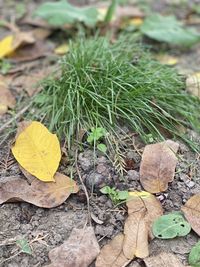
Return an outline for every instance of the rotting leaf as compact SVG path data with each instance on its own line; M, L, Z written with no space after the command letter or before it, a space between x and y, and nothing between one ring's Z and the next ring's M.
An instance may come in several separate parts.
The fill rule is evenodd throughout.
M198 73L194 73L188 76L188 78L186 80L186 90L193 95L198 97L199 99L200 97L200 72L196 72Z
M188 234L191 230L191 226L190 225L184 218L180 213L172 213L170 214L164 215L158 218L153 224L153 233L155 237L162 239L169 239L174 238L177 236L184 236Z
M64 0L61 0L57 2L48 2L44 3L38 7L38 8L34 13L35 16L38 16L46 20L50 25L55 26L62 26L65 24L72 24L77 21L82 22L89 26L93 26L96 24L98 15L96 8L90 7L86 7L82 8L71 5L68 1Z
M183 211L184 215L194 231L200 236L200 219L199 221L200 215L200 194L195 194L197 195L192 196L185 204L181 209Z
M100 250L99 245L95 236L94 231L92 227L86 227L82 229L73 229L67 241L66 241L60 246L53 249L49 252L49 257L52 263L44 267L56 267L60 266L65 267L88 267L98 255Z
M189 264L194 267L200 267L200 241L196 243L195 246L193 246L190 252L188 262L189 260Z
M184 266L174 254L170 253L167 253L163 252L159 254L158 255L149 257L144 259L144 260L146 267L184 267Z
M179 148L179 144L171 140L166 140L166 141L154 144L147 145L144 150L140 167L140 180L145 190L152 193L158 193L164 191L168 188L168 183L173 181L175 172L175 168L177 163L177 159L176 154Z
M8 86L4 81L0 81L0 115L1 115L7 112L8 107L11 108L13 108L14 107L16 102L15 103L15 99L11 93L8 88Z
M57 172L54 178L56 182L47 182L45 183L33 177L28 179L29 183L21 177L10 177L1 179L0 184L0 204L6 202L23 201L34 204L39 207L48 208L52 208L58 206L64 202L68 198L71 193L76 193L79 189L75 181L64 175Z
M35 39L32 33L33 32L21 32L19 31L15 33L16 34L6 36L5 38L0 41L0 58L2 58L10 55L15 51L21 46L25 44L31 44L35 42Z
M124 235L123 234L119 234L116 236L107 244L101 249L100 253L97 258L95 265L97 267L117 267L126 266L130 261L130 260L126 258L122 250L123 246Z
M59 165L61 157L61 152L59 143L58 139L56 135L49 132L47 128L39 122L34 121L23 131L17 137L14 145L12 148L12 152L15 158L22 167L42 181L54 181L53 177Z

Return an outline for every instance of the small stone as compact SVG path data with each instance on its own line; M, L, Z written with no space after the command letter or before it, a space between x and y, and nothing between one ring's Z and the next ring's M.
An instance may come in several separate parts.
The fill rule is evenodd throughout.
M137 171L133 170L129 170L127 173L128 179L131 180L139 180L139 173Z
M187 187L189 188L193 188L195 186L195 182L190 180L189 179L186 183Z

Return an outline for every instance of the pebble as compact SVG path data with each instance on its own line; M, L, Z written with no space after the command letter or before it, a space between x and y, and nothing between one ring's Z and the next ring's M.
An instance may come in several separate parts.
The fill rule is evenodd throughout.
M189 188L193 188L195 186L195 182L190 180L186 181L186 186Z

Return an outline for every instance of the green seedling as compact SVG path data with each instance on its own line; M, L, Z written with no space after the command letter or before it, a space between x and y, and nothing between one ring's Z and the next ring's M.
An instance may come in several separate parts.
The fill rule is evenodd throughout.
M30 246L27 240L25 239L18 239L20 240L16 240L16 244L20 247L21 251L21 252L31 255L32 253L31 247Z
M101 143L99 143L100 139L101 139L106 136L106 130L103 128L99 127L95 128L93 127L92 126L91 131L88 136L87 141L90 144L94 144L94 147L97 146L97 149L104 153L106 153L107 148L105 144Z
M129 194L128 191L119 191L114 188L108 187L110 186L106 186L101 189L100 188L100 192L109 196L109 197L112 201L114 205L116 205L123 201L127 200L129 198Z
M12 66L11 63L4 59L1 59L0 62L0 70L1 74L5 75L6 74L8 73Z

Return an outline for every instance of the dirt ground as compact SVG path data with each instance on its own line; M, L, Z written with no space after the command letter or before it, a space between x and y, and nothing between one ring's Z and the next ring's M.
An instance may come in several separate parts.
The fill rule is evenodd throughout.
M78 194L70 196L63 204L56 208L50 209L40 208L28 203L7 203L0 206L0 261L8 259L0 266L7 267L40 267L49 263L48 252L53 248L63 243L69 236L74 226L81 229L86 224L88 215L86 198L82 189ZM94 181L95 186L93 194L90 197L90 202L92 221L96 236L101 247L118 233L122 231L127 214L125 205L114 206L108 197L99 193L98 188L104 184L114 186L121 190L143 190L139 180L139 169L141 158L141 154L145 146L135 136L137 148L130 141L124 142L124 157L132 162L122 180L116 172L111 163L104 155L99 152L94 163L94 156L93 151L86 147L78 156L78 164L81 171L81 174L89 192L91 192L91 186ZM176 169L176 173L174 181L170 183L167 192L155 195L161 202L165 212L180 210L180 208L192 195L200 192L200 161L199 156L194 153L184 144L179 142L180 146L178 154L179 161ZM168 240L164 240L154 239L150 245L150 253L155 254L161 251L167 251L175 253L186 266L188 264L187 258L192 246L198 241L198 237L193 231L185 237ZM184 73L191 73L194 71L200 71L200 44L187 51L181 51L174 48L167 51L171 54L179 57L179 61L176 67ZM21 175L21 172L10 151L10 145L13 140L13 135L9 135L5 142L0 141L0 178ZM26 238L31 243L33 254L31 255L23 254L16 255L16 251L15 239ZM169 1L150 1L153 9L157 11L166 10L166 14L171 9ZM14 7L16 5L11 1L0 1L0 11L4 18L14 11L9 9L9 4ZM74 175L74 179L79 183L79 180L74 168L68 163L63 162L60 167L62 172L68 175L71 171ZM33 68L44 67L52 63L52 58L42 58L35 61ZM173 11L179 15L182 19L187 12L187 8L180 10L175 7ZM200 144L200 137L194 132L188 129L188 134ZM0 118L0 127L6 123L11 117L11 115L5 115ZM42 1L25 1L30 9ZM6 32L5 28L0 28L0 37L4 36ZM15 96L20 99L15 87L11 88ZM6 131L4 131L4 137L6 137ZM55 45L53 38L51 42ZM75 1L80 4L81 1ZM53 62L57 59L53 58ZM31 69L27 68L27 72ZM138 259L138 263L142 262ZM131 267L132 263L128 264Z

